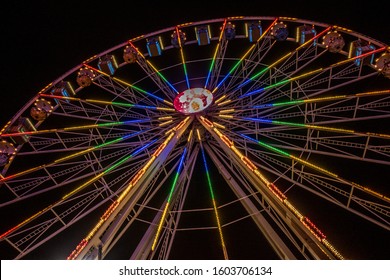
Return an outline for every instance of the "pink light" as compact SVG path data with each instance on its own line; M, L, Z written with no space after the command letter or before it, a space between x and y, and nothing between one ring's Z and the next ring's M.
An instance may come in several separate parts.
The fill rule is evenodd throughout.
M209 90L202 88L191 88L180 93L175 97L174 102L174 106L177 111L184 114L194 114L200 112L204 110L210 106L213 100L213 96Z

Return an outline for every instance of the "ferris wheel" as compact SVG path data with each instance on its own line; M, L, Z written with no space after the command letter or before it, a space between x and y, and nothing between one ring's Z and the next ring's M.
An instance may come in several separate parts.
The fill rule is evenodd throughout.
M112 259L341 259L367 256L357 243L344 246L372 227L388 235L390 231L390 191L386 189L390 162L390 46L365 35L339 26L295 18L258 16L221 18L182 24L130 39L84 61L39 91L0 131L0 210L5 221L1 227L0 244L3 258L27 258ZM377 240L377 249L389 253L388 243Z

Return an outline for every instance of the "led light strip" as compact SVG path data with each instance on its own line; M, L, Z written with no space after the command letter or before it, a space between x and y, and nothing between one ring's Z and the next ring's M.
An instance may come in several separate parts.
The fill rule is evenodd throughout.
M331 251L333 255L339 259L343 259L343 256L327 241L325 236L308 218L303 215L290 203L285 195L280 190L276 185L271 182L264 176L253 162L249 158L245 156L235 147L234 142L230 139L213 125L213 123L201 115L199 118L202 124L208 127L214 131L220 138L225 145L232 151L233 151L249 170L255 174L267 187L275 197L283 203L298 219L308 230L313 236L323 244ZM289 156L289 154L280 150L268 145L266 147L279 152L284 155ZM251 141L257 141L253 139Z
M146 63L162 78L171 88L172 89L178 94L179 93L175 87L168 81L154 65L148 60L146 60L145 56L138 50L130 40L129 43L134 50L144 59L145 59Z
M173 106L173 103L146 91L136 86L122 80L116 77L111 76L107 74L100 70L86 64L84 64L84 66L96 72L120 83L121 84L134 89L150 97L152 97L171 106Z
M250 53L254 48L255 48L256 44L253 44L247 51L240 59L231 69L228 73L217 86L213 89L212 93L215 93L219 88L233 72ZM277 23L278 19L277 17L271 24L263 33L258 39L256 43L263 39L268 33L275 24Z
M0 236L0 240L6 237L13 232L19 228L25 225L39 216L49 211L54 207L58 205L68 198L86 187L116 168L122 164L154 143L157 139L140 148L135 151L131 154L114 164L102 172L92 178L86 182L74 189L70 192L64 195L61 199L56 202L51 204L25 220L1 235Z
M76 259L78 256L107 220L114 212L119 205L125 198L130 191L137 183L147 171L156 159L166 147L171 139L175 136L177 131L185 125L189 119L189 117L184 118L178 125L174 127L164 142L160 144L160 145L151 156L149 160L134 176L128 185L100 218L98 223L94 227L82 241L76 247L68 257L67 259Z
M201 151L205 169L209 189L213 205L213 207L217 223L217 225L221 242L222 249L223 251L224 259L227 260L229 259L226 247L223 236L222 228L221 226L220 219L217 207L214 193L208 168L208 167L205 154L199 130L197 128L197 133L198 139L200 143Z

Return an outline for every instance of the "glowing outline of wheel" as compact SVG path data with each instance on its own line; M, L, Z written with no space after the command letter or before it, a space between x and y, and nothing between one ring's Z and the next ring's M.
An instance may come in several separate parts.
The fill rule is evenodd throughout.
M101 214L99 221L72 252L68 258L104 258L122 232L114 229L116 236L108 236L103 248L98 246L96 234L105 226L104 231L111 228L108 223L124 227L123 221L118 217L119 210L127 209L126 215L131 221L142 220L136 210L148 209L156 213L150 224L147 241L140 241L132 258L167 258L171 249L170 236L180 229L170 228L183 212L181 203L170 203L172 198L182 201L190 183L181 172L193 173L196 159L202 155L208 176L207 162L213 160L225 177L231 176L231 187L240 197L253 217L262 196L271 218L268 223L275 222L289 237L289 241L297 248L291 249L268 228L262 229L274 239L272 245L279 258L296 258L296 249L303 245L308 251L302 253L301 258L343 258L315 225L287 200L288 195L300 186L389 230L388 209L390 198L380 192L358 184L312 161L314 156L329 156L337 158L361 159L365 163L389 164L385 142L390 136L384 133L362 132L337 126L340 122L344 125L352 120L336 113L367 111L373 115L353 116L354 121L377 120L390 115L376 109L388 106L385 101L389 98L389 89L320 96L381 73L388 74L387 69L377 62L384 56L388 57L388 46L373 39L344 28L306 20L281 17L234 17L179 25L131 39L83 62L40 91L1 131L2 140L27 143L8 155L9 164L4 166L0 180L4 187L20 196L4 204L16 202L76 182L75 188L60 195L56 200L1 235L1 240L22 248L17 258L22 257L99 206ZM172 101L176 93L203 85L215 94L214 103L203 115L184 117L172 108ZM369 43L361 54L349 54L342 49L331 49L321 39L329 33ZM205 211L215 210L216 224L213 229L218 231L221 238L223 257L228 258L228 246L224 243L223 227L230 223L221 224L218 212L228 204L218 206L214 197L213 185L210 178L208 184L214 206ZM158 180L175 180L165 202L159 201L159 207L148 203L155 191L165 189ZM18 160L23 157L64 153L64 146L67 154L26 168ZM278 37L278 31L290 26L303 27L299 44L292 38ZM37 121L22 124L33 132L13 131L20 116L24 117L34 107ZM77 75L84 77L86 82L93 82L94 93L85 84L76 88L77 97L69 96L73 89L62 81L77 80ZM244 39L246 51L240 57L230 57L228 45ZM137 58L135 64L108 60L126 50ZM209 48L209 56L188 60L190 48ZM161 58L169 52L178 56L177 63L157 68L155 64L163 64ZM72 120L92 122L59 127L55 117L68 117ZM223 31L233 27L233 23L248 32L237 31L233 40L226 40ZM336 61L325 67L311 68L323 56L332 57ZM291 50L284 52L276 58L268 53L281 46L285 49L287 44L294 45ZM291 237L293 230L286 227L288 221L301 230L300 237ZM179 34L164 50L161 37L166 38ZM204 74L191 76L195 71L193 64L203 65ZM40 116L42 107L33 104L37 99L45 110L49 118ZM289 121L282 118L295 118L303 115L305 122ZM346 147L364 152L362 157L348 151ZM135 67L143 74L130 83L135 73ZM93 207L73 213L77 208L89 204ZM48 103L39 98L50 100L54 108L47 111ZM109 69L99 70L97 66L100 60L102 67L109 65ZM248 31L261 27L257 36ZM220 28L218 36L205 38ZM190 40L184 37L182 31L192 35ZM143 204L133 199L137 196L143 198ZM311 120L323 118L320 122L306 123ZM54 230L56 223L62 223L62 227ZM73 207L63 206L75 200ZM113 176L125 168L123 175ZM251 189L245 192L239 184ZM316 148L306 149L301 143ZM91 204L101 196L105 199ZM322 89L321 83L330 84ZM39 219L52 214L52 218ZM257 223L266 222L259 217ZM162 170L171 176L161 175ZM111 100L104 99L108 93ZM301 240L307 237L311 242ZM255 190L254 185L262 185Z

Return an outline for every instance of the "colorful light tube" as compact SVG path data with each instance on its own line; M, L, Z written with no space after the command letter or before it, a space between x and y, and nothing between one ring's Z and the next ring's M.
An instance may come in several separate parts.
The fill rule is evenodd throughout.
M53 162L37 166L17 173L10 175L7 176L0 179L0 182L4 182L17 177L36 171L41 169L46 168L65 161L69 160L78 156L86 154L94 151L111 145L122 141L142 133L146 132L148 130L142 130L144 131L140 131L117 138L112 140L92 147L78 152L76 152L53 161Z
M299 221L308 231L308 233L312 234L315 239L319 240L324 246L328 248L333 255L334 256L339 259L344 259L342 255L325 239L325 235L306 217L299 212L287 199L287 197L275 184L271 182L264 176L253 162L247 157L242 154L235 146L233 141L232 141L224 134L215 127L209 124L210 122L205 117L201 116L199 118L202 124L212 129L220 138L225 145L237 155L240 160L244 163L246 167L258 177L267 187L276 198L282 203L297 217ZM289 154L264 143L266 147L270 149L278 152L285 156L289 156ZM244 137L253 141L257 142L257 140L251 138L245 135L241 135Z
M81 185L74 189L70 192L64 195L61 199L56 202L51 204L45 208L37 212L37 213L26 219L14 227L4 233L0 236L0 240L6 237L10 234L28 223L41 215L49 211L54 207L58 205L71 196L83 189L90 184L96 181L128 160L148 147L152 144L158 140L156 139L138 149L131 154L125 157L108 168Z
M4 133L0 134L0 136L5 137L11 137L27 135L33 135L51 133L65 132L72 131L97 128L124 125L137 124L141 123L148 122L151 120L149 119L139 119L137 120L122 121L116 122L111 122L103 123L88 125L69 127L53 129L40 130L30 131L21 132L9 133Z
M289 57L296 52L310 44L327 32L333 27L330 26L303 44L298 47L293 51L289 52L274 62L257 73L241 84L238 88L240 88L244 86L250 82L256 79L267 71L274 67L282 61Z
M214 211L216 219L218 229L222 248L224 259L227 260L229 259L226 247L224 240L221 224L217 206L216 203L215 197L208 167L206 158L203 146L200 137L199 130L197 130L198 134L198 140L200 141L201 145L200 144L202 156L206 174L208 186L212 201Z
M373 91L354 94L346 95L341 95L324 97L316 98L311 98L300 100L295 100L280 102L270 103L253 106L251 107L254 109L262 109L274 107L285 106L297 105L309 103L315 103L332 101L344 99L348 99L364 97L369 96L390 94L390 90L384 90L380 91Z
M214 52L214 53L209 69L205 84L204 88L207 88L208 84L210 80L211 74L215 64L217 54L220 47L222 38L224 33L225 27L227 23L227 19L225 19L222 27L221 31L216 48Z
M371 55L382 51L386 49L387 48L383 47L382 48L365 53L361 55L344 60L337 63L335 63L325 68L319 68L303 74L298 76L287 79L282 80L274 84L269 85L265 87L261 88L255 90L239 96L239 98L242 98L250 96L254 94L260 93L272 88L277 87L282 85L293 81L298 80L307 76L313 75L322 71L351 62L355 61L357 59ZM269 67L267 67L260 72L267 71Z
M171 139L175 136L177 131L185 125L189 119L189 116L184 119L176 126L175 126L165 140L156 150L151 156L148 162L137 172L128 185L106 211L101 217L98 222L88 234L76 247L76 249L71 252L67 259L76 259L82 251L88 244L103 225L115 211L116 209L125 198L131 190L138 182L147 171L158 156L168 144Z
M329 176L333 178L336 178L360 190L370 194L378 198L388 201L390 201L390 198L382 194L367 187L362 186L356 183L342 178L338 175L322 167L302 159L284 151L266 143L255 139L244 134L237 133L242 137L260 145L260 146L264 147L269 150L273 151L279 154L290 158L302 164Z
M106 101L102 100L88 99L84 99L72 97L61 96L44 94L40 94L41 97L43 97L55 99L59 99L79 102L96 104L109 105L121 107L135 108L144 109L156 110L160 110L161 107L144 105L135 104L122 102ZM168 108L166 109L170 109L172 108Z

